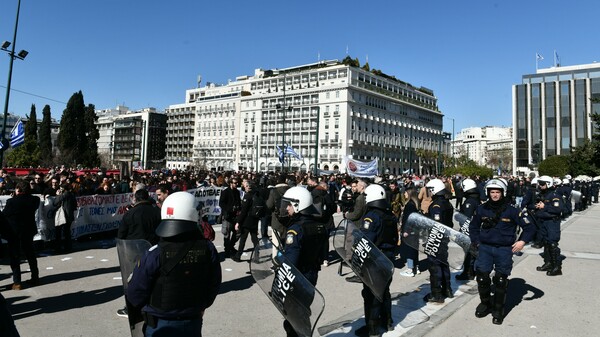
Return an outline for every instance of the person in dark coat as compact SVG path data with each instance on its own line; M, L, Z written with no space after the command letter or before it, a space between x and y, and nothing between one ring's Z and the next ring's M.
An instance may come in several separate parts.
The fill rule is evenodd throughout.
M150 197L148 191L145 189L140 189L135 192L134 196L135 202L132 207L124 214L121 225L118 230L117 238L121 239L132 240L141 239L146 240L153 245L157 243L159 238L155 232L161 220L160 209Z
M60 251L64 248L65 252L70 252L72 248L71 237L71 226L75 219L75 212L77 208L77 201L74 193L73 193L71 184L63 184L57 191L57 196L54 200L53 204L56 209L61 208L63 210L66 222L60 226L55 228L56 242L56 250ZM64 247L63 244L62 237L64 237Z
M250 235L254 248L258 243L258 224L259 218L252 215L251 210L253 202L253 197L257 194L255 182L248 180L243 182L243 185L246 192L241 202L241 211L237 218L235 226L235 230L241 233L239 241L238 250L236 254L232 259L234 261L241 262L241 256L243 253L248 235Z
M33 238L37 231L37 226L35 218L40 202L39 197L30 194L30 188L28 182L22 181L17 184L15 191L15 196L7 200L6 204L2 212L6 219L5 230L4 230L8 244L11 268L13 273L13 281L12 290L22 290L21 278L20 257L20 249L24 252L31 270L31 285L39 285L39 273L37 261L33 245Z
M235 248L235 244L237 241L236 232L234 228L237 217L239 215L241 204L240 192L238 188L239 181L236 177L230 180L230 185L221 191L221 196L219 200L219 207L221 208L222 220L222 227L221 231L224 236L224 244L225 256L232 258L237 254L237 250Z

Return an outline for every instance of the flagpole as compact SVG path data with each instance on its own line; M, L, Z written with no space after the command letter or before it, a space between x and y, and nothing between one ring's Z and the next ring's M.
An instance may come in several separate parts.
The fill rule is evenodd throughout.
M10 58L9 65L8 80L6 90L6 94L4 110L3 115L3 124L2 129L0 133L0 141L4 144L5 140L6 128L7 123L9 102L11 86L14 59L17 58L23 59L27 54L27 51L22 57L23 50L17 56L15 53L16 42L18 25L20 8L21 0L19 0L17 8L15 25L13 38L12 45L12 49L9 53ZM0 167L3 167L3 160L4 148L0 150ZM4 47L3 50L7 50Z

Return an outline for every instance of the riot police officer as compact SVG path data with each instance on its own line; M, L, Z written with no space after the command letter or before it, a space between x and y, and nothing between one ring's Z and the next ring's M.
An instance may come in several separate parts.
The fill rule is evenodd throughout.
M470 178L466 178L460 183L464 193L465 200L460 206L460 213L464 214L469 219L471 219L478 205L480 205L480 194L477 188L476 182ZM464 260L462 273L456 276L456 280L470 280L474 279L475 275L473 264L475 260L471 253L467 252ZM468 231L464 234L468 235Z
M528 218L515 207L511 206L505 195L507 188L505 184L498 179L492 179L485 184L488 197L487 201L477 207L469 226L469 233L472 244L478 251L478 256L475 262L476 276L481 303L476 308L475 316L479 318L486 317L491 311L494 324L502 324L504 317L504 307L509 276L512 270L513 261L512 254L521 251L526 243L533 239L535 232L535 227ZM491 291L492 280L490 276L491 270L495 270L493 281L495 288L494 296L492 300ZM518 240L516 236L517 225L522 228L522 232Z
M437 257L427 256L430 263L429 271L430 273L431 293L426 297L427 301L440 304L443 303L445 298L453 298L453 292L451 286L451 275L447 261L440 261ZM440 179L432 179L424 186L432 193L432 202L429 207L428 212L428 216L432 219L451 228L453 227L452 219L454 210L452 206L445 196L447 192L445 185Z
M313 204L313 200L309 191L305 187L296 186L288 189L281 198L281 207L280 214L288 213L290 217L290 221L284 242L284 250L283 254L291 264L292 264L303 274L310 283L316 286L319 272L325 256L323 247L326 245L328 238L328 232L326 226L322 223L315 221L314 216L318 212ZM284 323L284 328L288 336L298 336L290 323L286 320Z
M571 199L572 187L569 179L565 178L563 179L562 179L560 187L556 189L557 193L562 196L565 208L563 214L562 218L564 219L572 215L572 203Z
M538 183L540 194L540 199L535 205L536 210L535 214L536 220L540 226L541 238L544 248L544 264L536 268L539 271L546 271L546 275L551 276L562 275L560 252L558 245L560 238L560 233L561 213L564 207L562 199L556 192L552 190L553 182L552 178L548 176L542 176L538 179Z
M392 262L393 260L395 247L398 241L398 230L397 226L398 220L392 212L390 203L387 201L385 189L381 186L376 184L371 184L364 190L366 205L366 212L362 219L362 225L361 230L369 240L375 244ZM391 305L391 297L389 287L391 283L391 277L384 292L383 301L379 301L368 286L363 283L362 295L364 303L365 319L366 325L358 329L355 333L360 336L378 336L392 328Z
M186 192L177 192L168 195L161 208L161 222L155 232L160 238L158 245L152 247L144 256L136 267L127 289L127 299L135 308L141 308L145 323L144 328L144 336L201 336L202 320L205 309L211 306L216 298L221 281L221 269L217 251L212 243L204 238L198 226L198 213L195 206L195 196Z

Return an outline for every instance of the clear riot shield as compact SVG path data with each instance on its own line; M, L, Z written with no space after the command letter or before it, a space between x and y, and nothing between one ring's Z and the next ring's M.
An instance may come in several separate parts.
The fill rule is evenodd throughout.
M459 212L454 212L453 216L453 220L455 224L457 224L460 230L460 232L468 236L469 236L469 230L470 218L469 218L465 215Z
M272 256L273 245L268 239L261 239L254 251L250 265L251 274L259 286L283 316L293 327L299 336L312 336L318 320L323 312L325 304L324 297L279 251L273 259Z
M465 253L469 251L471 242L469 236L455 230L418 213L412 213L408 218L405 228L409 235L404 239L406 244L434 258L456 270L460 270L463 264Z
M458 212L454 212L453 219L455 223L457 223L460 230L460 233L465 234L470 240L469 233L469 227L471 219L462 213ZM476 248L469 246L469 251L471 255L476 256L478 255L478 251Z
M571 200L575 203L577 203L581 202L582 193L581 192L576 190L572 190L571 195Z
M382 301L386 289L392 277L394 269L393 262L387 257L363 234L361 230L354 225L354 223L345 218L337 227L333 240L333 244L336 251L362 281L373 293L378 300Z
M126 240L116 239L116 244L121 272L124 291L125 294L127 292L128 280L136 265L145 253L152 246L147 240ZM130 303L126 300L129 321L132 337L142 337L143 333L142 329L143 325L143 319L140 311L129 304Z

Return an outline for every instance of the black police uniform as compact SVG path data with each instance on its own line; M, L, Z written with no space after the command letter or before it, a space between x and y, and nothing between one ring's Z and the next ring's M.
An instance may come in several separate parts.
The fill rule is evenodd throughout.
M145 323L144 329L146 337L151 336L159 336L167 331L174 336L201 336L202 318L204 310L212 305L217 295L221 280L221 269L217 251L212 243L204 238L200 230L166 238L161 238L158 244L152 247L144 256L136 267L127 289L127 299L134 307L141 308Z
M394 253L398 240L398 230L397 226L398 220L393 214L387 201L383 200L377 200L367 204L367 211L362 220L362 225L361 230L368 239L372 242L393 262ZM366 326L371 335L379 335L381 330L386 331L392 328L391 305L391 296L389 288L392 280L390 280L385 289L383 301L379 301L372 292L370 288L363 283L362 295L364 304Z
M598 199L600 190L600 180L597 179L592 181L591 189L592 197L592 202L594 203L598 203Z
M490 200L477 207L476 211L470 223L469 232L472 244L478 249L478 255L475 264L476 275L481 303L476 310L476 317L485 317L492 311L494 324L501 324L504 316L504 307L509 276L512 270L512 246L516 241L522 241L526 243L533 239L535 234L535 227L529 218L518 209L510 205L508 200L502 198L497 202ZM495 288L493 301L491 295L491 287L492 281L490 276L491 270L495 270L493 281ZM516 236L517 225L523 229L518 240Z
M560 233L561 213L564 207L562 197L550 189L540 191L540 197L545 207L536 210L535 214L536 220L540 226L540 235L544 248L544 264L536 269L539 271L545 271L548 276L562 275L560 253L560 249L558 246L560 239Z
M436 258L428 256L428 260L430 264L429 270L430 274L431 292L428 299L429 302L443 303L445 297L449 298L453 298L453 292L451 286L451 276L449 267L447 261L443 262ZM453 227L453 223L452 219L454 209L448 200L442 195L436 195L438 194L432 196L432 202L429 208L428 214L430 218L438 222L451 228Z
M284 250L283 254L289 262L297 268L306 278L310 283L316 286L318 277L318 273L325 256L323 248L328 240L328 232L325 225L314 220L312 216L301 213L295 213L291 218L289 227L286 234ZM283 325L288 336L298 336L290 323L286 320Z
M466 199L464 201L460 206L460 212L464 215L469 219L471 219L477 207L481 204L479 192L476 190L472 191L470 190L465 192ZM462 273L456 276L456 280L470 280L474 279L475 275L474 268L474 264L473 266L475 260L471 253L467 251L463 265L463 269ZM464 234L468 235L468 232Z

